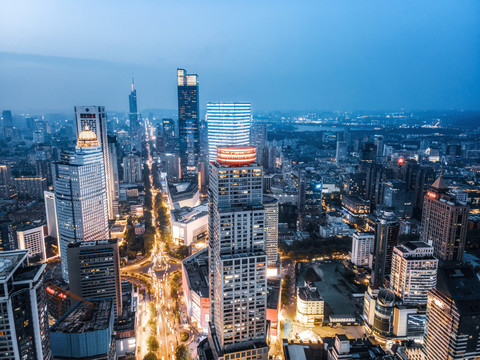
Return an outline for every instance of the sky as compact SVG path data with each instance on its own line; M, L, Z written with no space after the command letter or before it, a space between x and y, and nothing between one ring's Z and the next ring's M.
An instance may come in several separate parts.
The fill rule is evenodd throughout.
M282 110L354 111L359 110L480 110L480 0L289 0L173 0L169 1L153 0L57 0L0 0L1 17L0 26L0 109L19 111L72 111L74 105L105 105L108 111L126 111L132 74L135 78L139 108L176 109L176 68L182 68L199 75L200 106L204 109L208 101L250 101L255 111Z

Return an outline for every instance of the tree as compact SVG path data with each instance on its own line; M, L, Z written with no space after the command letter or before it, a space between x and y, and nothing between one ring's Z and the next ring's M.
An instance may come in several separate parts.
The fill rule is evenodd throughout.
M155 336L151 335L147 340L147 348L149 352L154 352L158 351L159 347L159 345L158 341Z
M190 352L187 346L183 344L182 344L178 346L175 353L175 359L178 360L190 360L191 358Z
M150 352L144 356L143 360L158 360L158 358L155 353Z

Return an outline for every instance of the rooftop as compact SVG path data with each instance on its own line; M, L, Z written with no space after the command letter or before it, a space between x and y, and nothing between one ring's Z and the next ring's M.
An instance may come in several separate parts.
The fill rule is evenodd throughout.
M208 250L209 249L205 248L185 259L182 263L186 271L186 275L188 280L189 288L193 291L197 293L200 297L207 298L209 297L208 269Z
M110 324L111 313L113 310L113 301L110 297L105 299L93 300L89 300L93 305L83 302L79 302L72 307L69 312L50 328L50 332L77 333L92 332L106 329Z
M200 218L208 215L208 204L203 204L193 207L184 207L171 211L172 217L172 221L181 223L186 224L194 221Z
M16 268L18 268L25 259L27 255L29 250L16 250L14 251L10 251L0 252L0 281L8 279L12 275Z
M281 285L281 279L267 279L267 308L270 309L278 309L279 305L279 300Z

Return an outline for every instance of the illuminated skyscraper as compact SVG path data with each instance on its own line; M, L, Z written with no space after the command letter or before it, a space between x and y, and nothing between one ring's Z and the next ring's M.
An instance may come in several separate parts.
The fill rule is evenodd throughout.
M113 179L110 157L108 143L105 108L102 106L75 106L76 125L77 137L78 138L81 132L86 129L86 127L95 133L103 153L104 160L103 161L106 187L107 205L109 219L113 219L115 216L114 210L116 207L113 203L115 196L115 192L112 179Z
M199 126L198 80L197 74L187 74L185 69L177 69L178 103L179 139L179 147L182 172L182 176L188 172L196 172L198 157L200 151Z
M263 203L265 210L265 246L268 259L267 262L268 266L276 265L279 258L278 249L278 229L279 207L278 200L271 196L265 195L263 197Z
M250 144L250 131L252 119L251 116L251 107L250 103L232 102L234 103L210 102L207 105L207 113L206 117L208 133L209 161L214 162L216 158L216 148L220 146L246 146Z
M209 249L210 259L211 318L208 343L204 340L198 348L200 358L205 360L208 346L216 359L259 359L263 360L268 358L268 348L266 342L267 260L265 249L265 210L262 204L262 167L255 163L256 157L255 147L219 147L217 151L216 162L211 164L210 169Z
M139 121L139 116L137 106L137 101L136 90L134 87L134 81L132 77L131 91L129 95L129 112L130 132L130 136L132 144L132 150L135 149L139 152L141 149L141 129Z
M75 152L62 154L62 161L54 163L54 170L55 174L54 181L57 217L57 224L62 264L62 276L68 283L68 272L67 249L69 243L92 240L104 240L109 238L107 201L104 168L104 157L95 133L90 130L83 130L79 135Z
M455 195L448 193L448 188L441 175L431 186L424 199L421 232L420 232L422 241L433 244L434 250L434 254L439 260L448 261L462 261L465 244L467 226L469 209L466 203L458 200Z

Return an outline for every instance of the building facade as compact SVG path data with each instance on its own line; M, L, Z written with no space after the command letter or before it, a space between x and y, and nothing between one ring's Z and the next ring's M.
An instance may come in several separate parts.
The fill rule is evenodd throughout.
M208 154L210 162L214 162L216 158L216 148L219 146L246 146L250 144L250 131L252 119L251 112L251 104L238 102L227 103L219 102L208 102L207 109L206 119L208 131Z
M7 360L27 359L44 360L51 359L50 342L48 324L47 303L45 290L44 277L45 264L33 265L28 265L28 250L23 250L0 252L0 316L1 320L0 325L0 358Z
M442 261L462 261L464 252L469 210L468 205L457 200L455 196L448 193L448 188L442 177L439 177L432 185L424 198L421 231L421 240L432 244L434 248L434 256Z
M369 257L373 250L374 249L375 235L373 232L355 232L352 237L352 242L351 261L354 265L359 266L369 266Z
M253 351L256 359L267 359L268 349L266 342L267 265L267 255L265 251L265 212L262 202L262 167L256 163L256 147L223 147L217 149L216 162L211 164L210 173L210 210L209 230L210 240L209 249L210 257L211 319L208 342L215 359L250 359ZM203 343L199 344L199 355L201 356Z
M198 159L200 151L199 106L198 97L198 76L195 74L187 74L186 70L182 69L177 69L178 108L179 146L182 175L188 172L196 172Z
M103 157L103 164L104 168L103 172L105 180L108 215L110 220L115 217L113 204L114 198L114 190L111 178L113 177L112 170L110 166L111 162L109 158L110 157L108 145L106 118L105 108L102 106L75 106L76 128L78 138L81 132L88 129L95 133L101 149Z
M142 162L140 156L136 154L132 153L127 156L123 158L123 182L129 184L133 184L142 182Z
M43 199L43 192L47 189L46 182L46 178L40 177L23 177L18 178L14 178L13 182L17 193L17 195L20 200L37 199Z
M47 235L56 238L58 237L56 214L55 193L51 191L44 191L44 199L46 215L47 225Z
M33 224L22 227L17 227L17 237L19 249L26 249L30 251L28 255L31 259L33 257L37 258L41 261L46 260L45 238L43 225L33 223Z
M278 261L278 225L279 211L278 200L270 196L264 195L263 198L263 203L265 210L265 247L267 255L267 265L272 266L276 265Z
M433 255L433 248L420 240L415 242L408 242L402 245L395 247L393 251L391 275L390 278L390 286L393 291L405 304L426 305L428 291L435 287L437 277L438 265L438 261Z
M55 181L55 198L59 241L62 264L62 276L68 283L68 269L67 252L68 244L84 241L108 239L108 214L107 199L104 170L104 155L94 132L90 130L84 130L79 135L75 152L62 154L62 160L54 163Z

